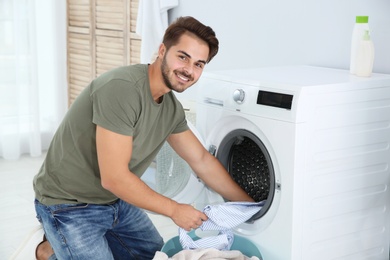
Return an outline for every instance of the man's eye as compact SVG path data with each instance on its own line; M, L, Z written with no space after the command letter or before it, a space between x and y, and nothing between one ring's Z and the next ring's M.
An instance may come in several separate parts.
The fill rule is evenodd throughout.
M203 68L204 64L202 63L197 63L196 66L200 68Z

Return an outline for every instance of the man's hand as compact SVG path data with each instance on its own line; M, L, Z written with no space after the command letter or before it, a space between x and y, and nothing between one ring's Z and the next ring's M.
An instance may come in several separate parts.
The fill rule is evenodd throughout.
M189 232L191 229L195 229L202 225L203 221L206 221L208 218L204 213L187 204L183 204L177 203L172 213L171 219L175 222L175 224Z

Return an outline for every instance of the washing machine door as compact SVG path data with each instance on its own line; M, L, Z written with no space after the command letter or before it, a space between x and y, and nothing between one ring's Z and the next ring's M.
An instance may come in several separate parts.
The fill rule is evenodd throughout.
M280 192L281 186L280 181L280 177L275 169L275 163L272 158L269 143L266 137L256 124L242 117L232 115L224 117L215 123L206 140L206 147L209 147L209 151L214 154L223 165L235 181L257 202L264 201L264 205L261 210L250 219L250 223L258 222L257 225L264 227L271 222L276 213L280 199ZM254 229L253 225L247 229Z
M218 148L212 148L217 151L216 156L218 160L222 163L231 176L239 186L247 192L249 196L253 198L257 202L265 201L265 203L261 210L251 218L251 221L256 220L266 214L273 200L275 189L275 177L271 158L266 148L261 140L253 133L245 129L239 128L231 131L223 138Z

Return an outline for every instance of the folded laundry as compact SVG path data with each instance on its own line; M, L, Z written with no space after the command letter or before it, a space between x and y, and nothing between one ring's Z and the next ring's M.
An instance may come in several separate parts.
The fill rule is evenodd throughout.
M220 250L230 250L234 240L234 235L231 229L243 223L249 219L261 209L265 202L230 202L214 205L208 205L204 208L203 212L208 216L208 220L204 222L199 228L203 231L219 231L218 235L214 236L204 237L194 241L183 228L179 228L179 237L180 243L184 249L213 248Z
M220 251L213 248L207 249L183 250L168 258L168 255L163 252L157 251L153 259L154 260L195 260L193 259L202 260L210 259L217 260L259 260L259 258L255 256L249 257L246 256L237 250L227 251Z

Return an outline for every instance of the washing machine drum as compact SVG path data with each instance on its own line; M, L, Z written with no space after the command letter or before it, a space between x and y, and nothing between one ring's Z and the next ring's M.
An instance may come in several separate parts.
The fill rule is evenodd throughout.
M219 145L216 155L217 159L221 162L232 177L256 202L265 201L265 203L261 210L250 219L255 220L260 218L267 212L271 205L273 200L275 189L275 174L270 155L263 143L256 135L244 129L236 129L225 136Z

